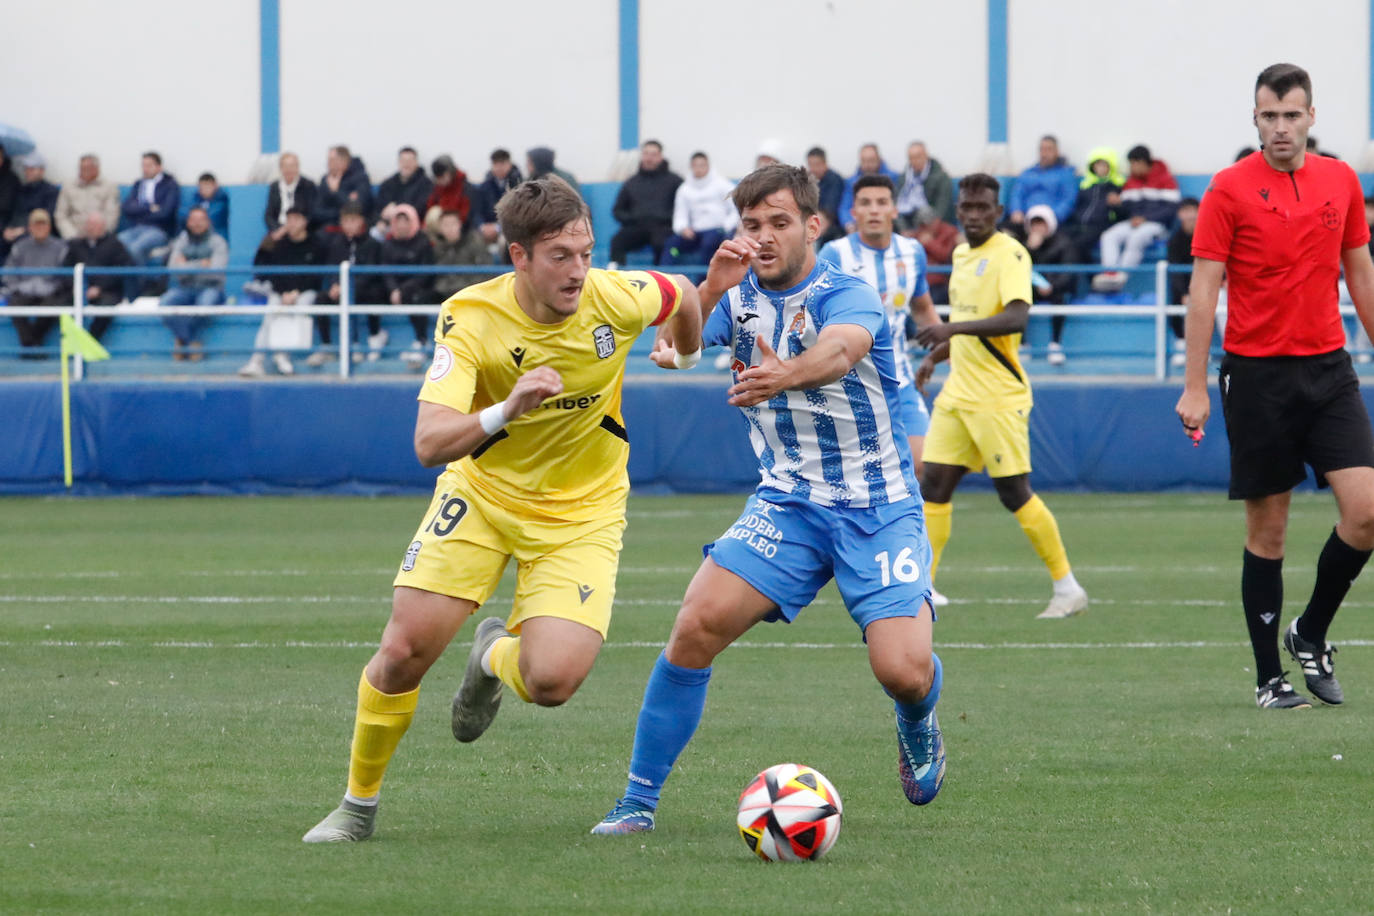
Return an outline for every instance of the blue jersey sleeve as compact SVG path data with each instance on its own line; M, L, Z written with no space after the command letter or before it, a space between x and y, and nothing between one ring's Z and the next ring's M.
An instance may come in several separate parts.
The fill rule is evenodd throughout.
M717 345L727 346L731 343L732 325L727 294L718 301L703 328L703 346L707 347Z
M882 301L875 290L862 281L843 278L850 281L836 286L817 306L817 319L821 328L834 324L854 324L864 327L877 340L880 328L886 327L886 317Z
M927 274L928 259L924 248L919 241L915 241L915 252L916 280L914 289L913 298L917 298L930 292Z
M824 245L820 250L817 256L819 260L833 265L837 267L841 267L840 257L837 248L836 250L837 241L833 240Z

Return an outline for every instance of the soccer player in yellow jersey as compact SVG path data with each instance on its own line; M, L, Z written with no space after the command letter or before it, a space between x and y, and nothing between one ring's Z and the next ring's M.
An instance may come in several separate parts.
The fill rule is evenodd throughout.
M935 402L927 436L921 486L933 555L932 578L951 532L953 492L966 472L987 469L1002 504L1015 516L1053 579L1053 596L1039 618L1054 619L1075 615L1088 606L1087 594L1073 576L1055 518L1030 485L1029 415L1032 407L1031 385L1016 355L1031 304L1031 259L1022 244L995 229L1002 213L999 182L988 174L974 173L961 180L957 209L968 242L955 248L949 286L950 310L948 322L923 328L916 339L932 350L917 369L916 380L923 387L939 361L950 359L950 374Z
M526 702L555 707L570 698L590 671L609 626L628 490L628 441L621 415L621 385L630 346L648 326L664 323L674 340L700 340L702 318L698 292L686 278L651 272L611 272L589 269L593 240L588 208L569 184L554 176L524 183L504 195L496 211L515 271L457 293L444 304L437 323L435 356L422 389L414 439L416 453L424 466L448 465L396 575L392 615L360 680L347 790L343 803L303 837L306 842L357 841L371 836L384 771L414 714L420 681L470 615L490 597L512 556L519 566L510 618L487 618L478 625L462 685L452 703L452 727L458 741L472 741L483 733L496 715L504 684ZM699 352L675 358L681 368L699 359Z

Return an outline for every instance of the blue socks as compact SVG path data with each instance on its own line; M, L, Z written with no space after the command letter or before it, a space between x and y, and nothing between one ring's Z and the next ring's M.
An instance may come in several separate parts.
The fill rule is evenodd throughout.
M689 742L700 722L712 669L691 669L673 665L662 652L656 662L647 685L637 723L625 799L656 810L662 788L677 758Z
M937 703L941 692L943 679L942 664L938 655L932 653L934 672L931 688L927 695L920 701L914 704L907 704L893 700L899 721L903 726L916 725L926 718L935 707Z

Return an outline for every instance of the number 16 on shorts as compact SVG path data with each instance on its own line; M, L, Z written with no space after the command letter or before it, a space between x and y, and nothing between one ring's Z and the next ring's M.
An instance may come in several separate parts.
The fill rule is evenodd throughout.
M897 554L895 558L890 558L888 551L882 551L875 555L874 559L879 568L882 587L888 587L894 581L905 583L917 582L920 578L921 570L913 555L911 547L904 547Z

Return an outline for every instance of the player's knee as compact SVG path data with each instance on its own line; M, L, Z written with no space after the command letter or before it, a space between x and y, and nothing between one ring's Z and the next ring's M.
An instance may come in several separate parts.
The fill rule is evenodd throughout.
M883 669L876 672L879 682L897 700L907 703L917 703L929 693L934 680L934 668L932 660L927 656L924 660Z
M383 639L378 650L368 668L368 678L373 687L384 693L399 693L411 690L418 686L431 661L430 656L425 647L402 634L386 634Z
M569 700L580 686L583 678L563 672L546 672L532 671L522 675L527 690L533 703L545 707L554 707L561 706Z
M704 668L709 666L722 648L723 637L714 631L703 615L692 612L693 608L688 606L675 623L666 649L667 661L679 666L691 668Z
M998 484L996 488L999 501L1008 511L1014 513L1021 509L1031 498L1033 494L1027 482L1020 481L1006 485Z

